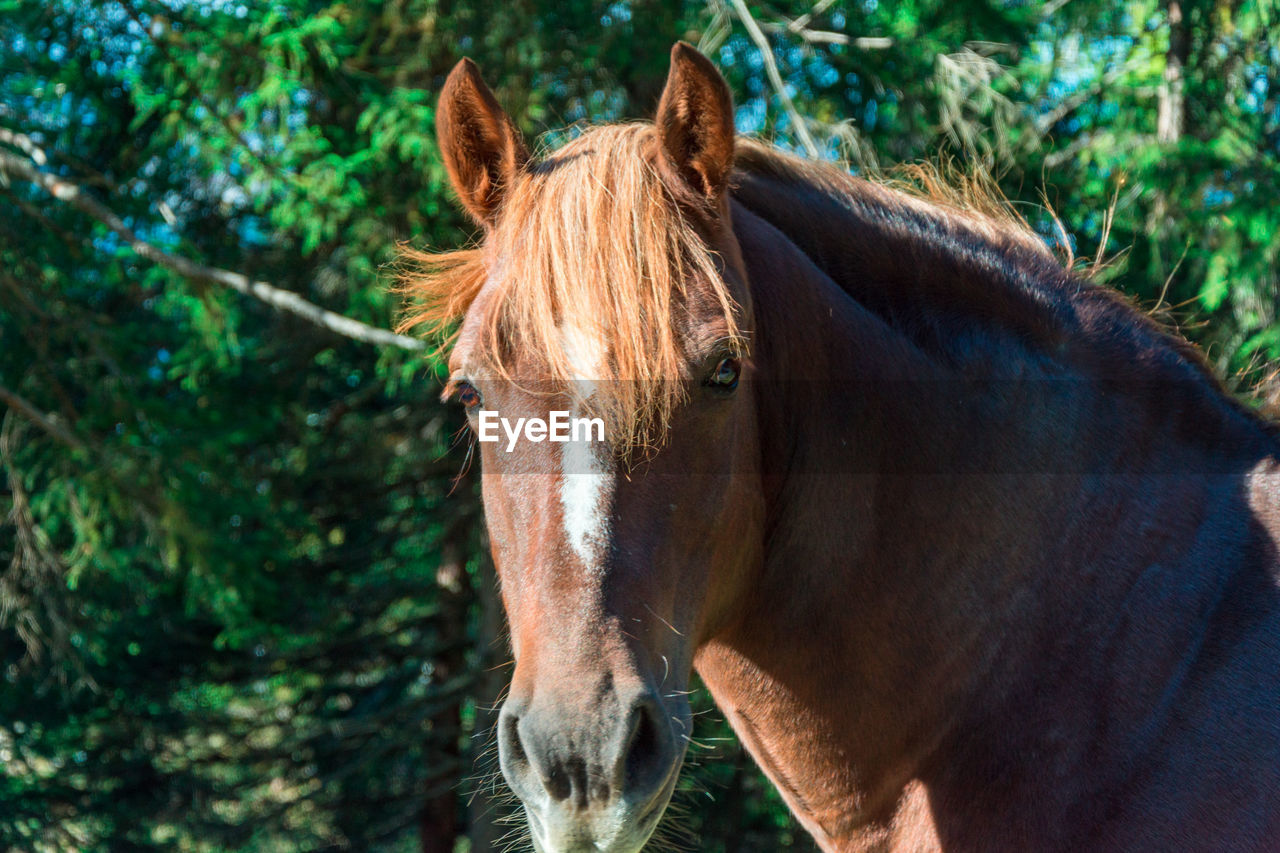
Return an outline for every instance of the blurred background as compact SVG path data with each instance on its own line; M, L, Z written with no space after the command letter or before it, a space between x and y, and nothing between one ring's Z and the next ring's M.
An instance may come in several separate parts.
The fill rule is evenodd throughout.
M463 417L438 402L440 370L417 341L391 334L401 303L394 293L396 245L454 247L474 235L452 202L432 132L436 93L454 62L472 56L527 135L551 147L583 123L647 117L657 102L672 41L686 38L716 60L734 89L740 129L871 175L904 161L948 159L990 172L1043 238L1079 265L1106 259L1098 275L1197 342L1234 390L1247 395L1280 352L1276 279L1280 190L1279 9L1242 0L874 0L657 2L356 0L0 0L0 848L18 851L485 851L524 848L492 776L492 713L509 673L502 618L484 554L474 472L455 481L465 454L450 447ZM678 800L683 815L670 840L699 851L813 850L705 698L697 699L699 735Z

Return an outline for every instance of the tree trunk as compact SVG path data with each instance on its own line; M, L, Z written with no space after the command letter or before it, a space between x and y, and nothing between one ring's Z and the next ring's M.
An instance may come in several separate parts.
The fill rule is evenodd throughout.
M467 627L467 611L469 600L467 593L465 562L462 549L455 540L461 536L459 525L445 537L441 561L436 572L437 591L443 612L443 632L446 637L464 637ZM460 830L458 794L456 788L450 788L424 801L419 820L420 853L453 853ZM451 733L445 753L451 758L461 758L460 736L463 698L457 700L430 720L432 730ZM435 674L443 683L463 672L468 664L461 646L456 646L450 652L435 659Z
M1182 137L1185 126L1185 68L1188 60L1190 47L1190 36L1184 17L1181 0L1170 0L1167 4L1167 14L1169 29L1169 45L1166 55L1166 64L1158 97L1157 138L1160 143L1170 144L1175 143Z
M481 609L477 642L480 659L485 662L473 692L478 702L472 754L478 755L492 749L492 768L487 762L471 771L477 776L485 771L498 772L496 761L496 729L499 701L510 671L501 663L507 659L508 651L503 640L504 616L497 590L496 574L485 547L483 551L478 589L478 603ZM468 818L471 853L497 853L505 848L499 841L511 828L499 823L511 807L501 798L504 782L500 779L491 784L485 778L474 783L475 791L469 795Z

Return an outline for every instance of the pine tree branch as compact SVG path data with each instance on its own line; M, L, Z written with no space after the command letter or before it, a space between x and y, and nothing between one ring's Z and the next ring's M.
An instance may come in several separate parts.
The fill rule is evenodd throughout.
M81 450L87 449L87 445L78 437L57 421L54 416L45 414L28 401L5 387L0 385L0 403L9 407L39 427L48 434L74 449Z
M172 254L140 238L117 214L82 190L79 185L38 169L26 160L0 148L0 172L39 186L56 199L69 204L100 222L124 240L138 255L189 279L225 286L343 336L375 345L393 345L409 351L421 351L426 347L422 341L375 327L318 306L295 293L261 281L254 281L242 274L201 264L184 257Z

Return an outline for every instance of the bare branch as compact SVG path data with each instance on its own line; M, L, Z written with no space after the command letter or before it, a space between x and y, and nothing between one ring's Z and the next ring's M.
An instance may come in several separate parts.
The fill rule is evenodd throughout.
M1052 109L1037 117L1035 121L1036 131L1042 136L1048 134L1057 123L1088 102L1098 97L1113 83L1132 69L1127 55L1125 60L1114 68L1099 76L1093 83L1064 99Z
M731 5L759 51L769 79L795 129L802 146L810 157L817 159L821 158L821 152L809 131L804 118L799 112L787 90L776 63L769 41L749 11L744 0L730 0Z
M895 40L890 37L854 37L838 32L812 29L798 24L795 20L784 23L761 24L761 28L766 31L797 36L806 42L813 44L835 44L853 47L864 50L881 50L891 48Z
M43 166L47 164L48 159L45 153L29 136L0 127L0 142L14 146L25 153L38 165Z
M375 345L391 345L412 351L421 351L426 347L422 341L372 326L313 304L296 293L259 281L254 281L242 274L201 264L184 257L169 253L142 239L114 212L87 194L76 184L35 168L30 162L0 148L0 171L39 186L55 198L69 204L97 220L123 239L138 255L190 279L225 286L343 336Z
M81 450L87 449L86 444L78 437L57 421L53 415L45 414L25 399L3 386L0 386L0 402L8 406L39 427L48 434L74 449Z

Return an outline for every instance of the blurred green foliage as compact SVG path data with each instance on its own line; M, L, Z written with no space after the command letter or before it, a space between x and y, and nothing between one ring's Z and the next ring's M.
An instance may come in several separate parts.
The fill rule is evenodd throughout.
M475 489L450 445L462 419L438 403L439 368L414 352L354 342L226 288L187 279L141 257L118 233L0 163L0 795L0 847L16 850L490 850L503 832L482 757L507 654L482 545ZM552 146L579 122L645 117L658 99L672 40L691 39L720 63L738 98L740 127L872 172L898 161L945 156L990 169L1046 240L1085 256L1120 256L1099 274L1195 337L1228 376L1280 357L1275 276L1280 195L1277 24L1264 5L1247 2L889 0L747 3L799 113L788 111L732 2L397 2L0 0L0 153L77 186L163 252L252 276L378 328L393 325L399 303L389 290L397 244L457 246L472 232L451 202L432 133L436 89L459 56L475 58L523 129ZM679 837L707 852L813 849L703 697Z

